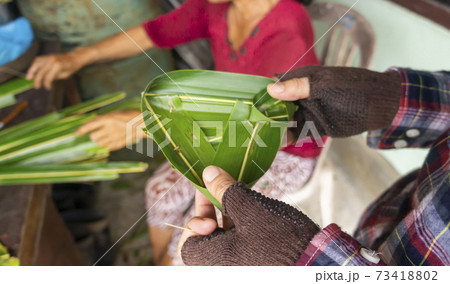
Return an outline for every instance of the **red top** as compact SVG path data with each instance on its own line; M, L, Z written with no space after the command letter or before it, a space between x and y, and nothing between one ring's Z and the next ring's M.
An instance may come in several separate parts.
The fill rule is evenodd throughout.
M188 0L176 10L152 20L143 23L144 28L155 45L161 48L169 48L198 39L209 39L213 54L216 70L221 71L273 77L275 73L281 73L306 65L318 65L319 63L313 48L314 40L314 34L308 14L300 3L292 0L280 0L265 17L261 20L238 50L234 50L228 39L228 33L227 14L230 3L224 3L218 4L210 3L206 0ZM305 157L319 156L321 149L316 147L315 143L306 143L300 147L291 146L285 149L288 152Z

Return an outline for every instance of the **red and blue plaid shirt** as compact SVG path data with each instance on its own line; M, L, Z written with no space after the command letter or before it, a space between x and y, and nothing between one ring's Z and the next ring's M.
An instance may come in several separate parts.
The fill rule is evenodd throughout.
M329 225L313 238L310 244L295 264L298 265L450 265L450 138L450 74L445 72L424 72L407 69L394 68L402 77L402 95L399 110L389 128L370 132L368 136L368 145L382 149L409 147L429 147L430 151L421 169L411 173L397 182L373 203L363 215L353 237L341 231L336 224Z

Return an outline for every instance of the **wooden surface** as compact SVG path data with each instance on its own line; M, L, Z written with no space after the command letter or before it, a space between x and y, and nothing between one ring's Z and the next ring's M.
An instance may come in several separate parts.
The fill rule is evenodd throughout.
M49 195L47 195L47 199L41 201L45 202L45 210L42 212L44 217L41 226L40 237L36 239L37 247L37 251L35 255L34 263L29 265L37 265L52 266L56 265L60 266L73 265L84 265L84 261L70 233Z
M20 245L18 253L19 260L21 261L21 265L35 265L37 257L39 253L39 245L41 237L42 227L44 222L46 207L51 189L49 185L37 185L35 186L31 186L26 191L29 193L25 196L28 202L26 208L17 208L21 211L25 211L25 216L21 228ZM14 196L16 191L13 187L9 192L11 196Z
M83 261L81 256L69 231L66 227L50 196L51 186L46 185L10 186L0 188L0 240L9 250L11 254L18 257L22 265L82 265Z
M17 256L19 251L21 237L22 225L24 222L26 216L28 203L28 198L31 190L29 186L17 186L15 187L0 187L0 240L9 250L11 254Z

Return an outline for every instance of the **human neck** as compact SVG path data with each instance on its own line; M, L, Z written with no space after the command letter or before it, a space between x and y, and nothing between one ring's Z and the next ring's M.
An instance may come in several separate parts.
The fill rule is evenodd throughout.
M244 18L248 18L253 19L258 16L267 14L280 0L232 0L232 4L238 13L242 15Z
M249 36L254 28L261 19L265 17L278 2L283 0L234 0L229 7L228 14L228 38L230 41L233 49L236 50L242 45Z

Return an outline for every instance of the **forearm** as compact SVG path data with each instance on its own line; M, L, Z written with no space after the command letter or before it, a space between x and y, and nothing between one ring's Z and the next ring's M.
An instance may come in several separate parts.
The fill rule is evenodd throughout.
M126 30L123 34L122 32L90 46L76 49L72 53L79 59L81 64L84 66L101 61L110 61L129 57L140 54L143 50L145 51L155 46L142 26L137 26Z

